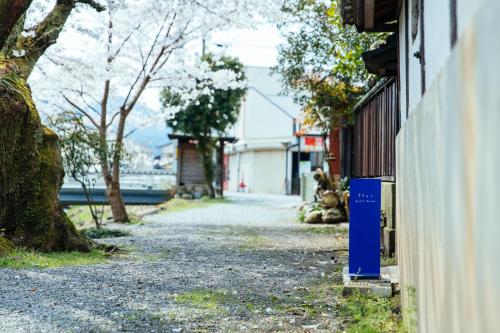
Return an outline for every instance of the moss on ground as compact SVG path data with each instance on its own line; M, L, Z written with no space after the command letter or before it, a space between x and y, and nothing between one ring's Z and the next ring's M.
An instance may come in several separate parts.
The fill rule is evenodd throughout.
M186 292L185 292L176 296L175 301L180 304L185 304L196 307L201 309L210 310L211 312L222 313L226 312L225 305L232 303L234 303L234 298L229 293L222 291L218 290L202 289L198 289Z
M109 260L109 256L102 250L93 250L89 253L75 252L64 252L46 253L23 249L14 249L0 257L0 268L7 268L21 269L26 268L52 268L64 266L69 266L88 265L102 263Z

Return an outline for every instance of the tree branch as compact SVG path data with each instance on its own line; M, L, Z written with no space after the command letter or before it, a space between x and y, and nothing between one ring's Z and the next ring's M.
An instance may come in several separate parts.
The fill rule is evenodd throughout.
M66 96L63 95L63 97L70 105L76 109L82 114L95 126L97 130L100 130L99 124L95 121L91 115L82 108L72 101Z
M15 47L21 52L17 62L20 69L21 76L27 79L34 68L37 62L47 49L56 42L69 16L74 8L76 3L81 3L86 4L99 11L105 10L103 6L93 0L57 0L55 6L39 24L30 31L35 35L25 36L19 32L17 35ZM21 2L19 0L15 2Z
M19 20L25 13L31 4L33 0L0 0L0 49L3 49L5 44L9 37L13 29L17 24Z

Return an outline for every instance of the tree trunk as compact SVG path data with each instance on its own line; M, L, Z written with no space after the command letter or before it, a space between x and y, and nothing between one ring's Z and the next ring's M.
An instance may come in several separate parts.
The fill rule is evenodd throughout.
M129 219L124 202L121 192L120 186L119 179L113 179L107 183L107 198L110 205L114 222L118 222L125 223L129 222Z
M107 153L105 158L101 160L101 164L103 176L104 177L107 189L107 198L110 205L114 222L126 223L130 221L129 219L121 192L120 183L120 164L123 152L123 138L126 118L126 114L122 109L120 116L117 131L115 143L112 154L112 163L110 167L108 161ZM101 140L103 141L102 145L107 145L106 135L107 136L106 130L101 130ZM105 125L105 118L101 118ZM109 87L109 81L105 84ZM102 149L107 149L107 147L103 147Z
M202 162L203 166L205 180L208 188L209 193L209 197L213 199L216 197L214 188L213 183L215 175L215 169L213 161L213 156L214 148L213 150L214 145L209 141L211 140L207 138L202 138L204 139L198 140L198 149L202 158Z
M46 251L89 251L92 243L79 234L58 203L58 194L63 182L64 173L60 149L58 143L59 138L54 132L42 126L39 115L33 102L29 88L26 83L10 70L12 64L0 58L0 129L0 231L15 245Z

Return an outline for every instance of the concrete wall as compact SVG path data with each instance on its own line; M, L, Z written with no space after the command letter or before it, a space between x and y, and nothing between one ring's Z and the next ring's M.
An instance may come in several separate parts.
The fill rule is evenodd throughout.
M468 27L464 27L457 45L416 108L410 115L397 138L397 193L398 249L405 320L410 323L413 314L420 332L498 332L500 325L500 288L498 282L500 275L500 219L499 215L500 179L500 95L498 91L500 76L500 46L498 17L500 2L493 0L485 0L475 16L470 15Z
M309 172L311 173L305 173L301 175L300 195L302 200L305 202L309 203L314 202L314 198L316 186L316 182L314 179L314 172Z

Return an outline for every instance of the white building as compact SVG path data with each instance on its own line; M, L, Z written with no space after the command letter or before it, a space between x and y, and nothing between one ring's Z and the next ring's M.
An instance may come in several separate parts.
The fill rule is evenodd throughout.
M401 128L396 138L396 193L397 249L403 305L403 316L411 331L426 332L498 332L500 325L500 298L498 254L500 250L500 230L498 204L500 193L500 130L500 95L498 91L500 80L500 46L498 16L500 5L499 0L392 0L343 0L343 18L356 25L360 31L392 31L397 33L399 54L397 55Z
M298 157L298 139L294 135L295 127L295 120L299 116L300 106L294 103L292 97L280 95L281 86L277 76L272 76L269 68L261 67L247 67L248 91L240 113L238 122L234 127L232 135L238 139L237 143L228 146L226 150L227 157L226 170L226 189L230 191L238 191L244 182L246 192L259 193L282 194L291 192L298 194L301 174L306 173L320 166L320 157L321 146L311 144L320 141L313 138L307 140L301 139L301 158L299 164Z

